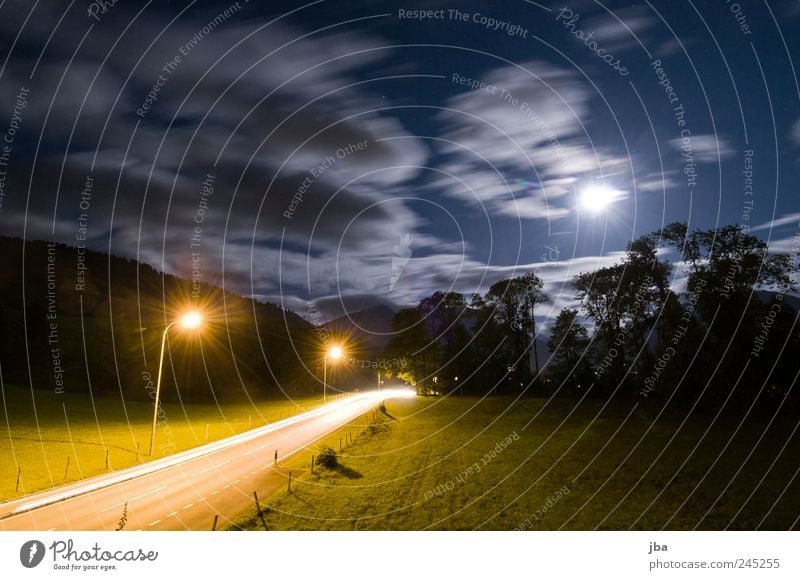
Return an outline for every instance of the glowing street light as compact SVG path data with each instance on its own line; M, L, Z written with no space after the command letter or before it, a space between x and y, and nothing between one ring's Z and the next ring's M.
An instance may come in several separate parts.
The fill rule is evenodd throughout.
M329 356L334 361L338 360L342 357L343 353L342 348L336 345L329 348L326 352L324 359L323 391L323 404L327 401L326 393L327 389L327 364Z
M177 324L185 330L196 330L202 325L203 319L201 314L196 311L189 311L176 320L168 324L163 330L157 379L154 410L152 425L149 455L153 455L158 412L161 382L166 341L168 332L171 327Z

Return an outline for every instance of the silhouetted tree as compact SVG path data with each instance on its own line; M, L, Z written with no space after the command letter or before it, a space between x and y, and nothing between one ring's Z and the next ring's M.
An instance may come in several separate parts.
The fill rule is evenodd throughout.
M576 296L589 316L595 323L595 335L601 346L596 363L596 371L600 381L607 389L618 387L623 380L633 385L639 367L647 360L647 342L653 332L653 326L661 309L671 294L668 283L671 265L658 260L654 236L644 236L628 244L626 258L620 263L576 276L574 281Z
M578 322L578 310L564 308L558 314L551 330L547 345L552 354L548 366L549 372L553 378L561 383L565 383L575 391L587 377L587 364L583 359L589 342L587 329Z
M498 321L504 326L509 337L513 355L509 362L526 382L530 376L530 352L533 347L537 375L539 371L538 356L535 340L536 333L535 324L535 305L548 301L550 297L542 290L544 282L534 273L527 273L514 278L500 281L492 285L486 296L487 300L493 307Z

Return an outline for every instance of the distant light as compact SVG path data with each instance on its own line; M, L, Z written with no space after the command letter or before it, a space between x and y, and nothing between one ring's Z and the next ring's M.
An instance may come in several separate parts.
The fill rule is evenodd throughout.
M199 312L195 311L190 311L182 316L180 320L180 325L185 329L189 330L193 329L197 329L202 323L202 316Z
M581 207L588 210L593 213L600 213L606 210L610 204L617 200L620 196L618 191L611 189L604 185L590 185L581 192L579 202Z
M404 398L416 398L417 394L416 390L407 388L398 388L396 389L387 389L379 391L372 391L369 395L377 399Z
M327 354L328 358L333 360L337 360L341 358L343 354L342 348L338 346L334 346L329 349Z

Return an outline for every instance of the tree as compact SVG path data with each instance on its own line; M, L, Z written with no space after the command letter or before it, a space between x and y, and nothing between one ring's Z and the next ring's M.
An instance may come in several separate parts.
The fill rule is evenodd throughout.
M497 319L505 328L510 340L512 355L511 365L517 369L526 380L530 375L530 352L533 347L537 375L539 371L538 350L536 349L535 306L549 300L549 296L543 292L543 281L534 273L528 273L511 279L502 280L492 285L486 296L493 308Z
M448 291L437 291L430 296L421 300L417 308L425 318L425 324L428 328L431 339L425 351L426 359L430 358L432 362L432 368L427 377L434 382L433 390L440 391L442 387L446 388L456 375L458 366L458 353L468 344L469 340L465 338L465 331L462 321L467 311L467 305L465 297L460 293Z
M774 302L765 304L755 292L759 290L776 291L781 305L785 294L796 289L792 276L797 270L788 254L770 253L767 243L750 234L748 226L730 225L704 230L689 230L686 223L675 222L656 232L664 242L680 251L683 258L689 266L688 296L696 306L692 319L703 325L703 357L699 358L687 376L699 393L704 393L703 409L715 409L732 395L735 387L737 397L750 402L757 395L766 377L775 377L772 366L778 359L783 340L791 340L790 328L793 317L788 308L774 306ZM782 329L765 341L766 350L755 356L750 355L755 338L765 324L773 324L777 330L780 321Z
M497 320L492 306L479 294L474 293L469 303L468 326L471 337L467 354L468 362L461 367L461 389L470 392L482 394L495 389L503 380L508 371L506 361L510 359L511 355L508 338L503 328Z
M690 263L689 290L694 291L701 286L707 303L714 307L720 299L735 300L749 294L756 288L793 290L797 287L790 276L797 269L793 267L791 256L787 254L770 254L767 243L748 233L749 228L739 225L731 225L705 230L688 231L687 223L674 222L657 232L664 241L682 252L684 259Z
M430 336L422 313L419 308L409 308L398 311L391 321L391 330L393 334L386 347L384 353L384 358L408 361L406 365L387 368L386 374L390 377L396 377L414 384L420 384L428 374L428 366L425 351L430 342Z
M663 306L672 294L667 280L672 266L658 259L655 235L647 235L629 243L625 259L620 263L591 272L579 274L574 281L576 296L589 316L595 323L595 335L604 346L596 369L600 379L607 387L619 385L627 375L638 372L636 368L642 366L647 351L646 342L654 330L654 325ZM633 366L629 373L625 369Z
M551 374L560 382L566 382L575 390L580 385L579 380L585 375L586 365L582 360L589 342L587 329L578 322L578 310L563 308L555 319L547 344L552 355L548 364Z

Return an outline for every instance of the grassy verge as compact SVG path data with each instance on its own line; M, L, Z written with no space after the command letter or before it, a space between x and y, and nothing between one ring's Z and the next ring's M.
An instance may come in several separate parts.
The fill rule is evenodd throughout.
M154 457L148 457L153 409L152 402L126 402L124 407L120 399L96 398L93 403L89 397L73 394L57 394L47 391L34 391L35 405L30 390L5 385L3 412L0 416L0 501L9 499L103 473L128 467L176 452L182 451L306 411L320 404L321 398L258 401L253 404L226 405L221 408L214 405L190 405L164 404L157 430ZM20 480L17 488L18 468Z
M343 448L337 469L308 471L309 456L326 445L338 450L339 431L307 451L307 456L293 458L305 471L293 481L291 494L285 490L263 499L266 522L269 530L557 529L725 529L786 529L796 526L800 510L800 477L794 477L800 467L798 437L792 435L793 424L789 421L771 426L723 423L705 433L711 421L708 417L691 418L678 430L684 417L662 417L655 424L651 413L606 410L596 418L600 405L592 402L575 408L572 401L525 400L514 405L510 399L496 398L484 400L465 398L400 400L387 402L388 411L396 420L380 415L377 424ZM264 529L254 510L243 515L231 529Z

